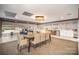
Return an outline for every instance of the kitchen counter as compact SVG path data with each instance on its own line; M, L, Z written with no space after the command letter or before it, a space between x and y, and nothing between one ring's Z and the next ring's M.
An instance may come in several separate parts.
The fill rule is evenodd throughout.
M55 38L67 40L73 41L77 42L79 40L76 38L74 38L62 36L51 35L51 38Z

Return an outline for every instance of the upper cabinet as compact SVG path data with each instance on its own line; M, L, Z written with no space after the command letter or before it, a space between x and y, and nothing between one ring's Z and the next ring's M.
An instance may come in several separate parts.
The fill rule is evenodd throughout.
M55 29L64 29L71 30L79 28L78 27L78 22L77 21L79 20L76 20L72 21L65 21L61 22L51 23L51 25L50 25L52 29L52 30ZM46 26L46 27L49 26L47 23ZM44 27L45 27L45 26L44 25Z
M52 29L58 29L58 25L59 24L55 23L52 25Z
M59 24L59 28L62 29L68 29L72 30L73 29L77 29L77 22L73 21L66 21L68 22L63 22Z

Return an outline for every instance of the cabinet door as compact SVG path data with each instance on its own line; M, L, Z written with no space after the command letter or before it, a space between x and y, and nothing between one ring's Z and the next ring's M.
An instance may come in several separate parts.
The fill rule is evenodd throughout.
M66 25L66 29L70 29L68 30L73 29L73 23L68 23L70 22L66 23L65 27Z
M60 29L65 29L65 24L63 23L60 24Z
M77 29L78 26L77 23L73 23L73 29Z

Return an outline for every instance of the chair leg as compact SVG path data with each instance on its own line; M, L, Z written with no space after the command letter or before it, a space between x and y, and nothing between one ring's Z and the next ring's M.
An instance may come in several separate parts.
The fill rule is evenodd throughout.
M20 52L21 51L21 47L18 43L17 48Z
M17 46L17 49L19 49L19 43Z

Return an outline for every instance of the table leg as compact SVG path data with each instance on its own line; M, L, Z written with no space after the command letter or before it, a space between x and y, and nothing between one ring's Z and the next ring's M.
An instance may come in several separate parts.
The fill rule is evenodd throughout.
M30 42L30 38L28 41L29 46L28 44L28 54L30 51L31 43Z

